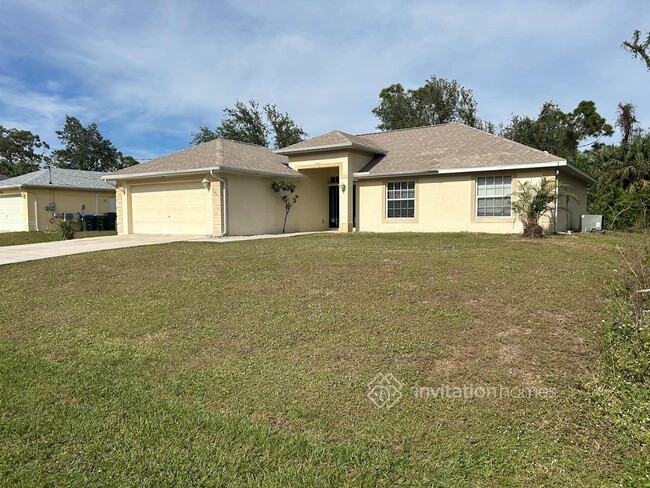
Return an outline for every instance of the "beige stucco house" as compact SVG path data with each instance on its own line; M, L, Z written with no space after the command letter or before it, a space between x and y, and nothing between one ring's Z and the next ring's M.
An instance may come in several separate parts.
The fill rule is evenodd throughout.
M287 232L324 230L386 232L463 232L519 233L523 229L510 207L519 182L549 178L568 184L579 200L560 199L561 207L547 216L543 225L552 230L579 229L580 215L586 213L587 189L594 179L564 159L462 124L443 125L357 135L334 131L276 151L263 147L219 139L104 176L117 186L118 233L156 233L212 235L244 235L281 232L284 209L281 199L271 190L271 182L280 179L294 180L299 199L289 215Z
M45 169L0 181L0 232L15 231L55 231L58 223L64 214L102 214L115 211L115 188L102 179L107 173L56 168Z

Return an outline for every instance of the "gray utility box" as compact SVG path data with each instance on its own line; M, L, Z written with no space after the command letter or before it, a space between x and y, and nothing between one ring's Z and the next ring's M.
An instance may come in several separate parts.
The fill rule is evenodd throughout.
M601 232L603 219L602 215L581 215L581 232Z

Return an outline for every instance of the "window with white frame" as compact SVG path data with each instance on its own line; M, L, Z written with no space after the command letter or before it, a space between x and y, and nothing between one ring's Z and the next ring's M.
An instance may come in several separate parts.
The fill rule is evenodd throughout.
M415 181L404 181L400 182L388 182L386 185L386 214L387 218L414 218L415 214Z
M489 176L487 177L478 177L476 188L476 201L477 217L510 217L512 212L511 207L512 185L512 176Z

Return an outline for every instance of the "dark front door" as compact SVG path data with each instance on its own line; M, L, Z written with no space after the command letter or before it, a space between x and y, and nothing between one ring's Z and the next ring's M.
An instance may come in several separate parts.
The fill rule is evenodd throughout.
M329 228L339 228L339 190L338 186L329 186Z

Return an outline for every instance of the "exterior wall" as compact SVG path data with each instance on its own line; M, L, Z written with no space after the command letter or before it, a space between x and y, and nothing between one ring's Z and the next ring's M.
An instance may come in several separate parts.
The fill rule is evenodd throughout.
M309 170L322 169L337 169L339 178L339 230L343 232L351 232L353 228L353 203L354 173L358 171L373 158L373 155L356 151L328 151L289 156L289 166L307 175ZM325 200L325 210L327 213L327 200ZM327 222L327 214L324 221ZM324 189L327 191L327 184Z
M299 197L297 202L290 212L287 223L287 232L310 231L321 231L329 229L329 181L331 176L338 176L338 172L337 168L320 168L322 169L303 170L302 173L307 177L296 182L296 193Z
M67 190L53 188L30 188L23 191L25 198L26 230L56 231L58 219L51 222L54 213L45 209L48 204L55 203L56 208L55 212L60 213L66 212L96 214L103 214L111 211L111 201L114 197L114 193L109 191Z
M274 233L281 233L284 214L284 205L279 196L271 189L271 183L278 178L264 178L255 176L231 175L223 175L227 182L227 235L248 235ZM290 223L295 210L300 204L300 200L289 216Z
M476 217L476 179L479 174L468 174L406 177L376 180L362 180L358 182L358 227L359 231L382 232L475 232L498 233L519 233L523 231L522 223L514 216L508 217ZM414 219L386 219L385 186L388 181L407 181L416 181L416 192L415 215ZM481 175L509 175L513 177L513 193L517 190L518 182L533 181L545 177L555 178L553 172L544 172L536 170L514 172L485 173ZM552 215L546 215L541 224L547 228L552 227Z
M206 195L206 203L209 207L208 220L205 234L221 235L223 231L222 224L224 216L226 221L226 234L231 235L246 235L281 232L284 215L284 206L280 198L271 188L271 182L282 178L276 178L220 173L219 177L226 181L225 190L222 182L205 173L191 176L180 176L176 178L150 178L118 181L117 192L118 234L128 234L137 231L137 221L134 227L134 219L138 218L137 210L133 210L133 194L144 185L151 185L160 189L169 188L167 198L172 202L174 198L174 189L191 182L201 184L204 179L209 179L209 195ZM303 205L303 200L307 202L314 199L311 194L313 183L296 182L298 186L299 201L289 215L287 230L304 230L314 225L313 206ZM223 199L226 198L226 216L223 215ZM161 213L165 210L161 201ZM326 204L323 211L327 211Z
M580 230L581 224L581 215L586 214L587 210L588 188L586 183L582 180L560 169L559 182L568 186L567 190L560 190L560 195L567 191L571 192L577 197L577 201L566 197L560 197L557 215L557 231L576 230Z

